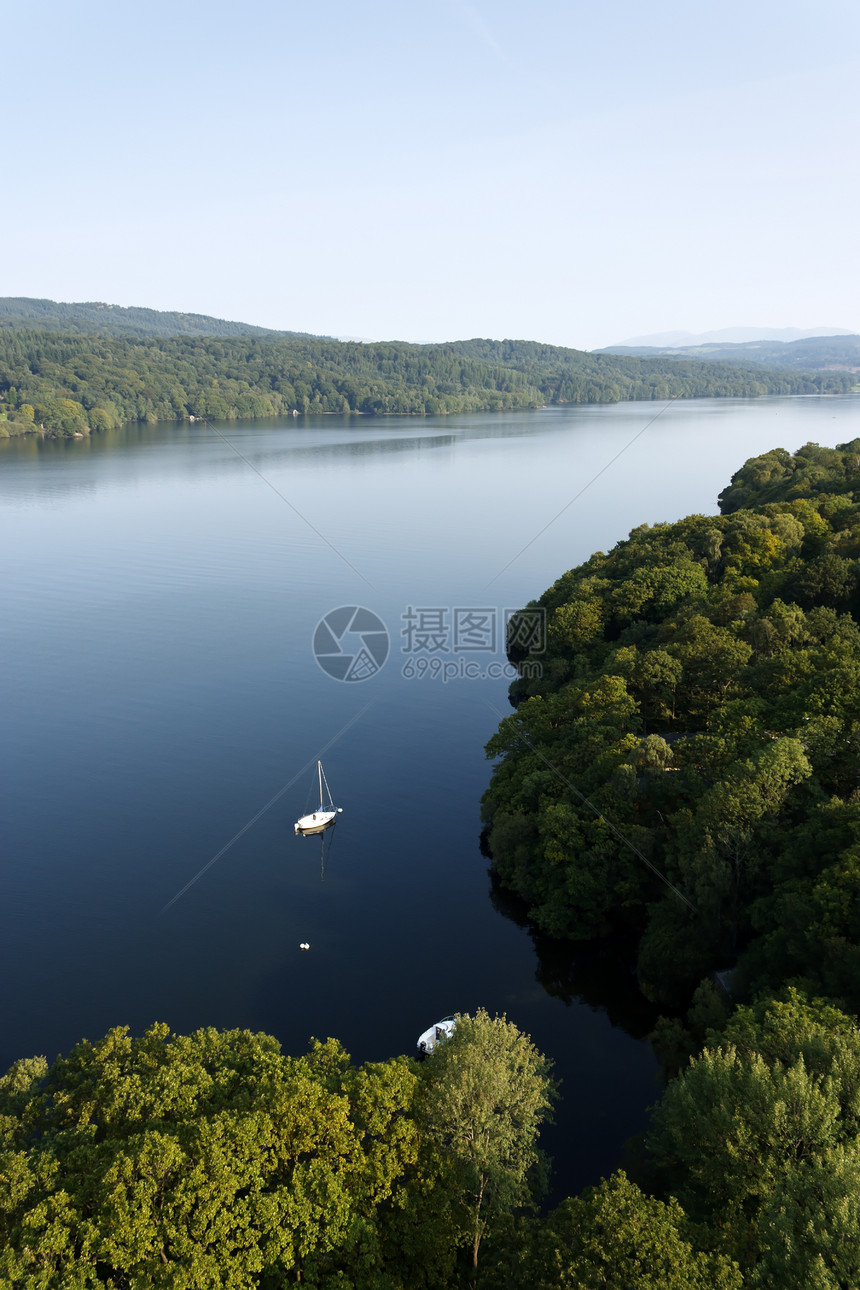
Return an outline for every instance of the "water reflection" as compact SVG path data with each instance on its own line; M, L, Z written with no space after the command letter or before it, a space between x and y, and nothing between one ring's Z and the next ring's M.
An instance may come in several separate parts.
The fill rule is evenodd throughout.
M326 867L330 859L336 833L336 824L333 824L319 836L320 879L323 883L325 879Z
M605 1013L612 1025L638 1040L647 1039L661 1011L641 994L636 977L636 938L621 931L595 942L573 942L554 939L542 933L530 923L525 902L502 887L490 870L490 902L498 912L528 932L533 944L537 961L535 979L551 997L558 999L566 1006L582 1002L593 1010Z

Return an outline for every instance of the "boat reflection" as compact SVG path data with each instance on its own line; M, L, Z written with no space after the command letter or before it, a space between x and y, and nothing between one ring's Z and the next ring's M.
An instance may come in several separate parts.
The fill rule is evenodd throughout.
M330 827L320 835L320 872L321 882L324 882L326 865L330 857L336 831L335 827Z

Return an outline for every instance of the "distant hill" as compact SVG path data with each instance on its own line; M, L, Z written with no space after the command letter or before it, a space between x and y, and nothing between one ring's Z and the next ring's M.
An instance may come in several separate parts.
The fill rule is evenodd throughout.
M596 353L644 358L704 361L746 367L815 371L831 370L860 371L860 335L847 334L806 338L785 343L775 340L759 340L740 343L705 343L693 346L644 346L622 345L605 348Z
M125 307L99 302L62 303L46 299L6 297L0 299L0 328L38 328L67 333L114 335L132 338L157 337L217 337L252 336L309 337L310 333L271 330L239 322L223 320L197 314L156 310L142 307Z
M852 329L843 327L792 328L743 327L735 326L696 334L684 331L674 331L629 338L608 348L615 352L622 348L631 347L668 348L689 347L712 343L720 345L768 340L788 343L793 341L814 337L852 334Z
M46 322L27 320L22 326L9 314L0 329L0 439L38 432L66 437L110 430L126 422L249 418L298 414L427 415L639 400L845 393L854 387L854 374L841 371L792 371L691 360L663 354L651 357L588 353L530 341L474 339L444 344L358 343L248 329L237 334L193 334L185 325L236 326L203 317L144 310L114 310L94 305L67 308L97 311L98 328L83 314L83 326L61 329L61 320L45 309ZM180 334L138 334L134 328L143 325L180 327Z

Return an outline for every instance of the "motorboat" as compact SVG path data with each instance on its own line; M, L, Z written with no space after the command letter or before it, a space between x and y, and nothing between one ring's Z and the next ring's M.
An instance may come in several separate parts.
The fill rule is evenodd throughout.
M444 1018L428 1029L419 1036L417 1043L419 1059L431 1054L439 1041L451 1035L456 1025L456 1016L452 1015Z

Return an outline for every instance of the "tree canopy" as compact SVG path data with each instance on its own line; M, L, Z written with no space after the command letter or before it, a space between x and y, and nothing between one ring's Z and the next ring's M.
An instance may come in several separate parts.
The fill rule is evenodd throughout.
M719 1252L699 1249L699 1235L674 1197L665 1202L645 1193L621 1171L599 1185L563 1202L543 1220L521 1222L506 1240L496 1242L485 1283L494 1290L653 1290L738 1290L744 1282L737 1264Z
M711 1223L716 1245L750 1271L749 1283L758 1286L852 1287L860 1280L860 1033L850 1019L823 1002L808 1002L794 990L783 1000L763 999L753 1008L741 1008L695 1060L671 1082L655 1114L650 1136L651 1151L667 1182L692 1218Z
M207 1029L184 1037L157 1023L137 1039L118 1027L96 1043L84 1041L49 1067L43 1058L18 1061L0 1082L0 1285L48 1290L105 1286L191 1288L314 1286L389 1290L443 1286L455 1282L459 1249L474 1263L480 1237L503 1215L511 1215L531 1200L528 1172L538 1159L536 1136L549 1101L546 1061L511 1022L481 1014L461 1018L456 1038L424 1066L402 1056L356 1068L336 1041L314 1042L305 1057L289 1058L269 1035Z
M528 1204L540 1191L542 1158L536 1146L539 1128L550 1109L553 1092L547 1060L507 1018L492 1018L481 1008L474 1017L459 1016L452 1034L438 1043L431 1064L427 1111L431 1134L448 1151L459 1166L466 1228L470 1236L473 1266L477 1266L480 1242L494 1216Z
M621 924L640 932L639 979L650 997L680 1004L705 974L739 960L748 988L774 987L787 979L859 1007L856 936L860 926L860 840L854 752L860 731L860 481L860 440L832 451L809 445L792 456L779 450L747 463L723 495L724 514L636 528L627 540L564 575L530 609L546 613L547 649L538 656L513 647L511 661L539 663L541 675L514 680L515 713L503 721L487 752L497 763L483 804L494 867L502 883L527 900L535 924L552 935L586 940Z
M529 342L476 340L430 345L342 342L321 337L243 332L225 335L196 334L193 325L168 336L113 327L108 316L103 330L90 334L39 327L33 318L24 326L0 327L0 437L43 431L64 436L109 430L123 423L184 420L188 418L235 419L306 413L434 415L475 411L499 411L555 404L610 403L627 400L846 392L852 380L842 372L788 373L589 353Z
M505 1256L524 1286L734 1284L849 1290L860 1282L860 809L857 786L860 704L860 452L859 440L829 450L809 443L793 455L779 448L746 462L721 497L722 514L638 528L623 542L565 574L522 615L546 614L546 649L511 623L509 655L522 670L511 691L516 708L487 747L496 766L483 804L494 868L501 882L527 900L532 922L555 937L586 940L620 924L638 937L638 978L643 991L687 1014L663 1018L654 1035L671 1077L645 1143L647 1195L619 1175L532 1226L522 1224Z

